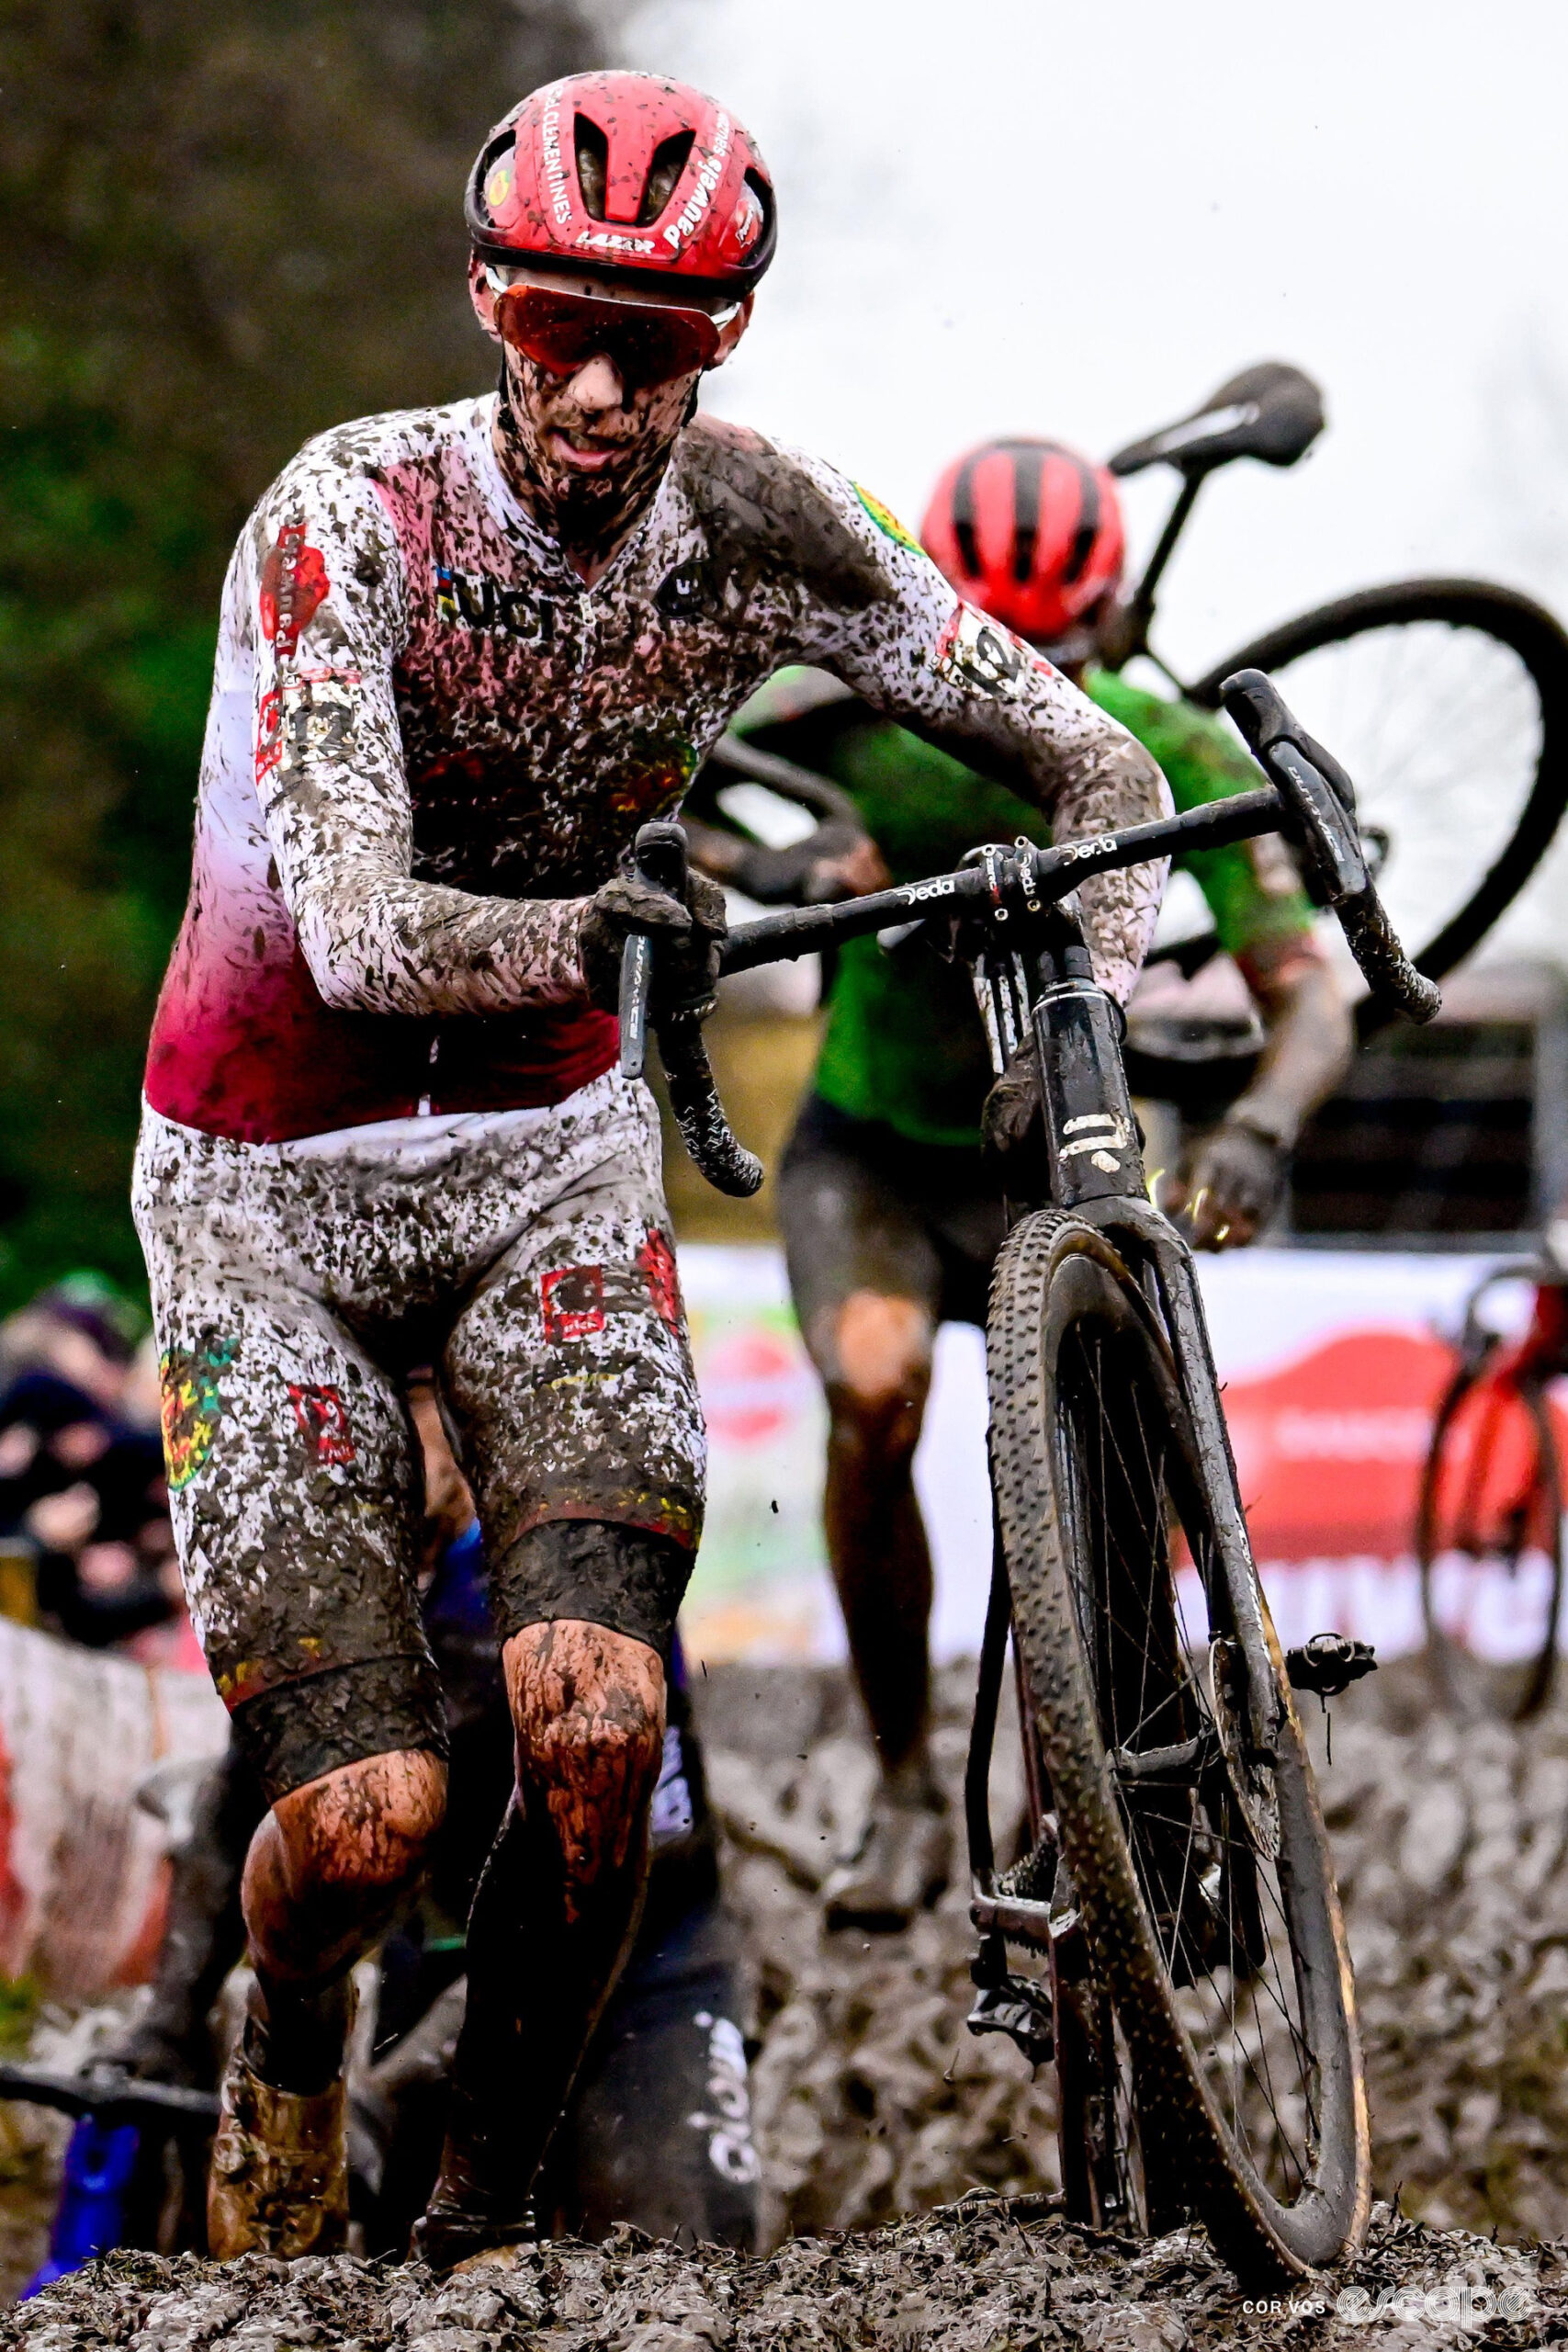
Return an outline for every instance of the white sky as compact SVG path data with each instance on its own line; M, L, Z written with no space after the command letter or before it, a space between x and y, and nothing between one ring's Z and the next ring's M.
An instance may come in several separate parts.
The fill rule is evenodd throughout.
M1100 454L1188 410L1239 367L1267 356L1296 361L1325 385L1330 430L1294 472L1239 465L1210 483L1170 575L1156 640L1177 667L1203 668L1257 628L1338 592L1418 571L1478 571L1529 589L1568 610L1568 11L1548 0L1318 0L1310 9L1216 0L1122 0L1116 7L1010 0L966 10L943 0L655 0L636 11L619 43L625 62L678 73L723 96L756 135L780 187L781 248L745 347L709 390L710 404L841 463L917 526L932 478L957 448L996 432L1051 432ZM1127 488L1135 546L1153 535L1174 480L1161 468ZM1560 859L1547 891L1562 913L1568 872Z

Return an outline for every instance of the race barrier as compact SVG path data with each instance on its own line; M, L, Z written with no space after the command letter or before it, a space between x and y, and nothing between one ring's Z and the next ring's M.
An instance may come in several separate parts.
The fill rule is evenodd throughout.
M1385 1656L1416 1646L1421 1638L1419 1590L1412 1547L1416 1496L1436 1404L1450 1374L1465 1301L1495 1256L1259 1248L1201 1261L1201 1279L1244 1500L1282 1640L1292 1644L1328 1627L1375 1643ZM842 1655L842 1634L823 1561L819 1521L824 1413L819 1390L792 1321L781 1252L767 1247L684 1248L680 1261L710 1430L710 1508L706 1532L682 1623L694 1656L829 1658ZM939 1336L935 1385L915 1470L936 1566L933 1646L944 1658L976 1652L983 1622L990 1557L983 1339L976 1329L951 1326ZM1502 1285L1490 1303L1503 1321L1529 1315L1524 1283ZM1506 1652L1506 1609L1498 1609L1495 1649Z
M226 1713L205 1674L143 1666L123 1657L87 1650L0 1619L0 1976L34 1978L44 1991L64 1999L89 1999L145 1979L161 1941L167 1897L168 1851L198 1765L220 1754L227 1736ZM164 1819L137 1800L143 1789L164 1808Z

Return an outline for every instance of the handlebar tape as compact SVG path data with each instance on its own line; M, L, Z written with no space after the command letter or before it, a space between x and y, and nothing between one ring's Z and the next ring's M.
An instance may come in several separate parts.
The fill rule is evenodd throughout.
M620 1069L626 1078L642 1078L646 1065L648 1018L653 972L653 942L640 933L627 939L622 952L618 1008L621 1029ZM637 869L644 880L683 899L687 875L687 842L682 827L666 820L645 823L637 834L634 854Z
M697 1015L677 1014L665 1018L659 1026L659 1042L673 1113L686 1150L702 1175L716 1189L730 1197L750 1198L761 1188L764 1173L762 1161L740 1145L730 1128L716 1091Z
M1375 890L1370 885L1362 899L1348 900L1334 910L1352 953L1372 993L1396 1004L1411 1021L1420 1025L1431 1021L1441 1008L1442 995L1436 984L1419 972L1409 961Z
M1300 726L1271 681L1259 670L1243 670L1222 683L1221 698L1249 749L1278 790L1292 838L1303 853L1372 993L1393 1004L1416 1023L1428 1023L1441 1007L1441 992L1409 962L1371 880L1360 846L1353 784L1337 761Z

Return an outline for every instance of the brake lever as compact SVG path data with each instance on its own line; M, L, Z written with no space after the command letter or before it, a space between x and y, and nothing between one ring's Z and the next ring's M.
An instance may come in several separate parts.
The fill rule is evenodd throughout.
M696 1012L676 1012L662 1016L659 1027L660 1054L673 1114L685 1148L702 1175L714 1188L733 1197L750 1197L760 1188L765 1175L761 1161L741 1146L730 1128L716 1090ZM621 1069L628 1078L641 1078L645 1072L654 944L646 933L630 936L624 945L620 976ZM655 820L639 828L633 851L637 871L646 882L684 899L687 874L687 840L679 823Z
M642 1079L646 1070L649 1002L653 973L653 942L647 933L634 933L623 945L618 1000L621 1073L627 1079ZM634 859L638 876L652 886L683 897L686 880L687 842L682 827L669 820L654 820L641 826L635 840Z

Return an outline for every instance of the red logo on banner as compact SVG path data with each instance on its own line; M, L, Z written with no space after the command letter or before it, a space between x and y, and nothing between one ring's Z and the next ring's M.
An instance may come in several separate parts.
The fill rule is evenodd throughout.
M797 1342L764 1327L736 1332L710 1351L704 1365L702 1384L705 1411L710 1430L720 1439L743 1445L759 1444L781 1435L800 1410L803 1390L808 1395L813 1384Z
M1260 1561L1287 1561L1372 1555L1397 1559L1413 1550L1418 1490L1437 1405L1453 1372L1453 1353L1438 1340L1393 1331L1362 1330L1339 1336L1267 1377L1229 1383L1224 1400L1255 1554Z
M542 1276L541 1294L546 1339L552 1342L579 1340L603 1332L605 1327L603 1268L596 1266L575 1266L554 1271Z
M306 1385L289 1383L288 1389L299 1427L312 1445L316 1461L325 1464L351 1464L355 1459L346 1409L339 1389L333 1385Z

